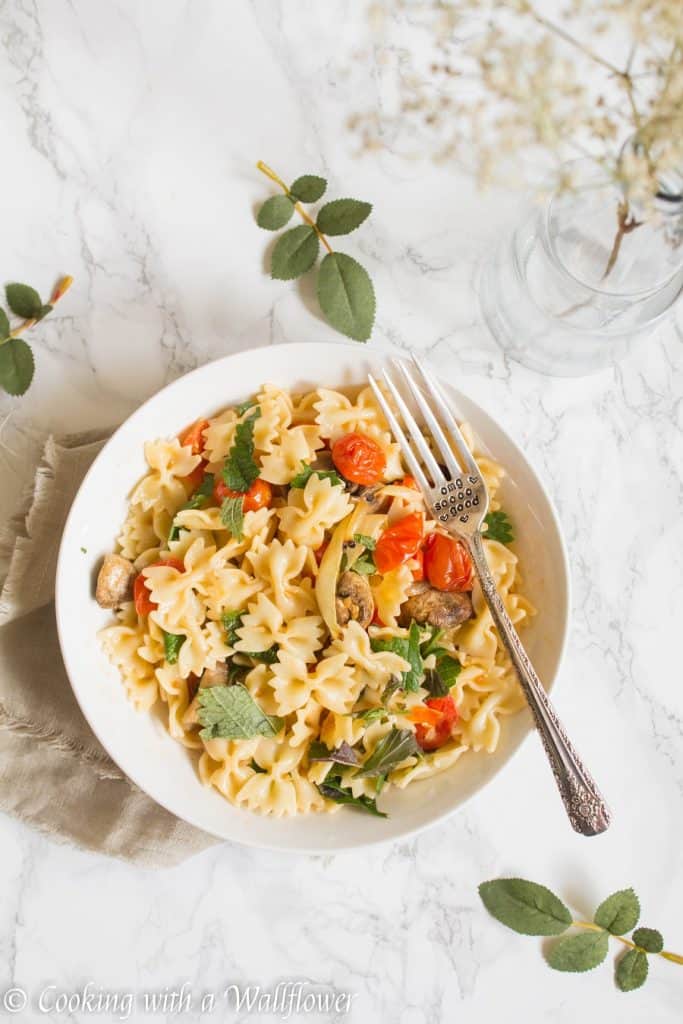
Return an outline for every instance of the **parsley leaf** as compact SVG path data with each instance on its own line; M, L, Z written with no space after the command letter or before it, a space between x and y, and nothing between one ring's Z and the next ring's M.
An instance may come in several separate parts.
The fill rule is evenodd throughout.
M310 762L332 762L347 765L356 766L360 764L357 752L346 741L342 741L336 749L331 750L323 743L319 741L313 741L310 745L308 751L308 757Z
M243 538L244 515L243 510L243 495L236 495L238 496L225 498L222 503L220 513L222 523L230 532L235 539L241 541Z
M412 756L419 755L421 751L413 732L407 729L403 730L393 727L391 731L381 739L355 776L359 778L368 778L380 776L384 776L400 763Z
M234 442L223 469L223 478L228 488L241 493L245 493L259 476L259 467L254 456L254 424L261 414L258 406L254 412L236 426Z
M486 515L484 520L487 526L487 530L483 533L483 538L498 541L504 544L508 544L514 541L513 527L506 513L501 510L497 511L491 512Z
M206 740L215 738L234 739L251 738L257 736L274 737L283 726L283 719L265 714L242 683L230 686L218 686L201 688L198 692L198 704L197 717L203 728L199 735Z
M389 639L372 638L371 643L372 651L390 651L397 654L410 663L410 668L402 674L400 686L408 692L416 692L419 688L424 672L423 660L420 649L420 628L414 620L411 624L408 637L393 637Z
M171 665L176 664L178 660L179 651L186 639L185 635L180 635L169 633L164 631L163 640L164 638L164 649L166 662Z
M187 502L182 505L179 511L203 508L205 504L212 496L214 487L214 475L208 472L204 476L200 485L190 497ZM168 542L177 540L183 527L178 526L173 522L168 538Z
M364 794L355 798L350 790L341 786L341 775L329 773L324 782L317 785L321 794L337 803L350 805L375 816L386 818L387 814L378 810L375 798L371 798Z
M374 551L376 547L376 543L375 539L367 535L356 533L353 537L354 542L363 546L369 551Z
M344 486L344 482L340 476L334 471L316 469L309 464L303 462L301 471L290 481L290 487L297 488L304 488L311 476L315 475L322 479L326 479L330 480L333 486Z

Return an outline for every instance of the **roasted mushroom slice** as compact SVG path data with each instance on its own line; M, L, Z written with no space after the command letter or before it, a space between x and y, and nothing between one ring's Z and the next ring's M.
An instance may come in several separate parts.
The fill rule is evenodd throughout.
M107 554L104 559L98 575L96 589L96 601L101 607L109 609L117 608L125 601L131 599L133 581L137 574L137 570L129 560L118 554Z
M428 624L441 629L452 628L459 625L474 615L470 592L445 592L432 587L426 582L417 582L411 589L409 598L401 606L400 622L406 626L413 620L421 624Z
M352 620L357 621L363 628L367 628L371 622L374 611L374 603L370 586L366 578L352 571L346 571L339 578L336 593L336 611L337 621L340 626L345 626Z

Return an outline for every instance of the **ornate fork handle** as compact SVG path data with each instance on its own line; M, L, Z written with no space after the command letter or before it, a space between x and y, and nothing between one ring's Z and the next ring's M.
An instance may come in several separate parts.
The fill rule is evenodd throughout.
M498 632L515 669L531 710L571 824L575 831L588 836L603 833L608 827L612 816L596 784L569 740L563 726L530 661L499 595L485 556L481 534L477 533L463 538L468 545L481 587Z

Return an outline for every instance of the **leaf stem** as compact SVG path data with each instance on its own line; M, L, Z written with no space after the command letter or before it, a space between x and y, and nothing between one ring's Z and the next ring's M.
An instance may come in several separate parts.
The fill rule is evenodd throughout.
M294 207L299 214L306 223L313 228L320 241L330 254L334 251L325 236L320 230L315 222L299 202L293 199L289 189L282 179L264 162L259 160L256 165L257 169L282 188L285 194L293 201Z
M50 305L53 306L59 301L72 285L73 281L73 276L67 275L59 280L53 291L50 301ZM32 327L39 321L34 318L25 320L11 331L9 337L14 338Z
M597 931L605 931L602 927L593 923L583 921L573 920L572 925L576 927ZM667 951L661 951L658 955L672 962L683 964L683 956ZM631 949L641 949L635 943L623 936L615 935L607 933L612 937Z

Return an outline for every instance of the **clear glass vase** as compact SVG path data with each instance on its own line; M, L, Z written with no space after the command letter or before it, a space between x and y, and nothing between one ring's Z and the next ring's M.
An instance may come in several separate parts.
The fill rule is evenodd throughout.
M529 204L519 226L501 241L484 263L480 283L480 299L483 316L493 335L511 358L537 371L557 376L580 376L612 364L625 355L636 341L652 333L683 293L683 176L669 172L648 215L632 207L626 217L623 193L615 184L601 181L594 165L580 167L577 190L556 192L544 206ZM624 230L619 232L620 210Z

